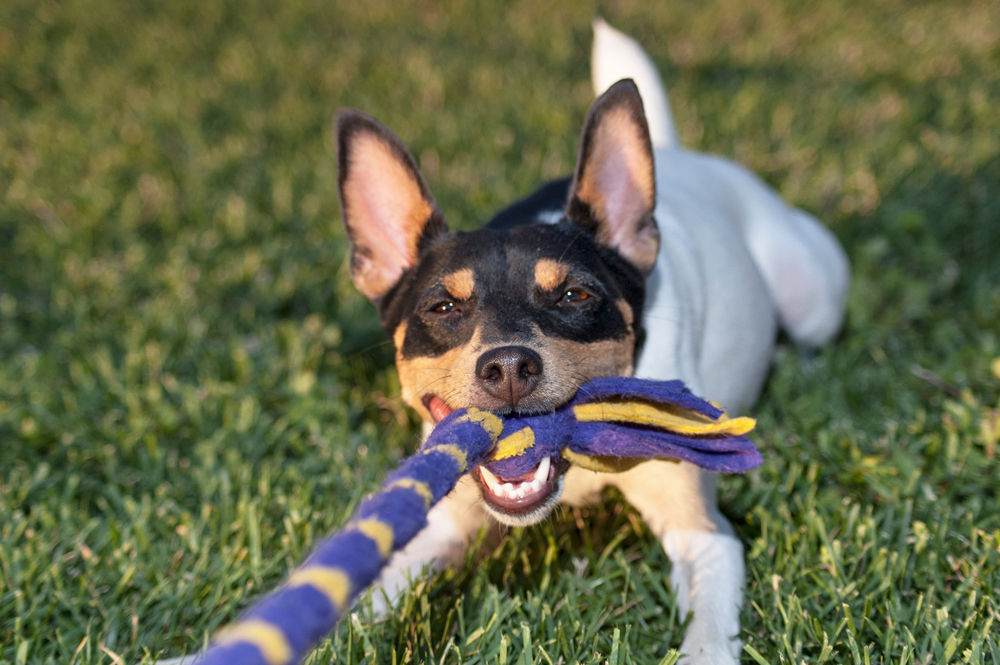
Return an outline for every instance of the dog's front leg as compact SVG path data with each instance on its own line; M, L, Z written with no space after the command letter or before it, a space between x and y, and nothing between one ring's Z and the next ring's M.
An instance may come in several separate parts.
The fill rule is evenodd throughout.
M744 574L743 549L729 525L716 508L714 475L685 463L663 462L646 462L614 479L627 500L642 514L647 524L662 544L672 563L671 582L681 614L691 616L681 648L684 665L728 665L738 663L741 646L738 636Z
M469 542L488 520L476 482L468 474L459 481L454 490L428 512L428 524L405 548L392 556L372 593L372 609L376 616L384 616L397 601L401 594L429 568L436 569L462 562Z
M705 531L669 530L661 538L661 542L672 562L671 583L677 597L679 608L683 614L692 613L680 650L685 655L681 662L690 665L719 665L738 662L741 645L738 635L744 573L743 550L741 543L732 535Z

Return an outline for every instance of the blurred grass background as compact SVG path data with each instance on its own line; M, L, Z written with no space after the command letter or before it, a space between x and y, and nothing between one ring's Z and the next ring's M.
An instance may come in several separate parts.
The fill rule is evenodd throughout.
M330 121L337 106L352 105L377 115L409 143L453 226L470 228L541 180L571 171L581 117L589 104L589 21L596 12L641 41L663 69L684 143L738 159L833 228L851 254L855 269L846 329L837 344L811 356L783 347L757 417L765 467L721 484L726 510L747 546L746 663L1000 663L1000 499L997 492L1000 383L1000 12L992 0L927 3L869 1L745 3L734 0L535 2L140 2L7 0L0 8L0 663L132 663L189 652L280 580L417 442L417 425L399 401L391 351L373 310L350 286L337 207ZM517 532L463 569L429 579L386 621L346 621L312 661L408 663L674 663L682 631L666 581L668 560L631 510L610 494L604 510L567 511L543 526Z

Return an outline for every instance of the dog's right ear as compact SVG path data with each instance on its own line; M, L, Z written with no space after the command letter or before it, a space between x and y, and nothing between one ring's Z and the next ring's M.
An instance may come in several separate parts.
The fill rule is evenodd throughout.
M566 209L566 217L591 231L599 243L616 250L643 273L648 275L655 263L659 246L659 235L653 215L656 199L654 160L648 128L639 91L632 80L624 79L614 84L595 101L587 115L581 140L578 161Z
M398 281L404 272L416 263L422 243L431 236L446 230L442 215L435 203L408 150L390 130L370 116L352 109L338 111L335 121L338 160L338 184L343 222L351 244L350 270L354 283L361 293L374 301L381 299Z

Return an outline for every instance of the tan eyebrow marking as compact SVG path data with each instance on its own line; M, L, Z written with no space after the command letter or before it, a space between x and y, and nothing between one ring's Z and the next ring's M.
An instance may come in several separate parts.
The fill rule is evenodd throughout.
M552 259L543 258L538 261L535 266L534 273L535 281L539 288L546 291L551 291L561 286L568 276L569 266L565 264Z
M466 300L470 298L474 292L475 282L473 271L469 268L465 268L445 276L441 281L443 285L447 290L450 296L458 300Z

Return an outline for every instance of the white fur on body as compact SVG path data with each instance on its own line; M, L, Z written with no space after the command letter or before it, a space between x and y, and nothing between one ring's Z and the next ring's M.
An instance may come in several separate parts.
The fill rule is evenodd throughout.
M684 380L695 392L721 403L731 413L750 406L758 395L770 361L779 321L795 341L817 346L834 335L841 324L848 277L848 261L833 236L810 215L789 206L755 176L732 161L679 148L667 99L654 65L635 42L598 19L594 25L593 74L597 93L621 78L634 78L642 94L655 153L658 202L655 213L662 240L656 268L650 277L645 324L648 335L634 374L646 378ZM692 614L681 648L686 664L722 665L738 662L741 647L738 638L744 571L742 546L716 507L715 475L686 463L646 462L622 474L601 474L574 467L567 473L562 501L573 505L593 501L605 486L616 486L643 517L672 561L671 583L682 612ZM488 519L475 485L467 481L432 510L429 527L391 561L381 581L383 592L392 600L426 565L452 562Z

